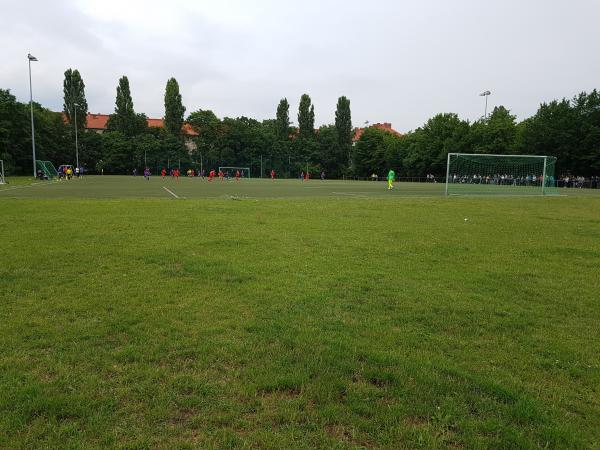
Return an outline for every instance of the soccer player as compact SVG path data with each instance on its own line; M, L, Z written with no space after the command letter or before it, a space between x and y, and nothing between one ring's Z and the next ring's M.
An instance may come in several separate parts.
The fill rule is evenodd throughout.
M149 168L146 167L144 171L144 177L148 182L150 177L150 172Z
M214 169L210 171L209 174L208 178L208 182L212 182L213 178L215 177L215 173Z
M178 183L180 175L180 171L179 169L175 169L174 174L175 178Z
M322 171L321 174L321 180L324 181L325 179L325 171Z
M240 171L238 170L236 170L235 177L236 181L238 181L239 183L240 179Z
M395 178L395 173L393 169L390 169L390 170L387 177L388 179L388 190L392 190L393 188L393 182Z
M300 180L303 181L304 181L305 177L305 175L303 171L300 173Z
M161 171L161 175L162 179L165 179L166 175L166 170L164 167Z
M218 172L218 176L221 182L222 181L224 180L224 174L222 170L219 170Z
M276 174L273 168L270 173L271 178L274 182L276 175Z

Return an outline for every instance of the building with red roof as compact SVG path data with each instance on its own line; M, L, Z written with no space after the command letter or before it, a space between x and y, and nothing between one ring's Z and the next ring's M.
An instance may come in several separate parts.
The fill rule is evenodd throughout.
M402 136L402 133L399 132L392 128L392 124L386 122L384 123L377 123L370 126L367 128L374 128L386 131L391 133L397 136ZM356 143L360 138L364 132L366 128L357 128L354 130L353 143Z
M98 114L88 113L86 119L86 125L84 129L98 133L102 133L108 129L107 125L110 115L104 114ZM198 136L199 134L189 123L184 123L181 131L185 141L185 144L190 151L196 149L196 144L193 139L193 138ZM148 127L164 128L164 119L147 118ZM67 119L63 112L63 118L66 123Z
M87 116L86 129L95 132L101 133L107 130L107 124L110 116L106 114L96 114L88 113ZM184 123L182 127L182 133L187 137L194 137L199 135L190 124ZM148 127L164 128L164 119L147 118Z

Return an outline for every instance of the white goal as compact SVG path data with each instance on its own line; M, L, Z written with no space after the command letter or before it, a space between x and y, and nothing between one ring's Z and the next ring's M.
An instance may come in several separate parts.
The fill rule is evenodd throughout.
M447 159L446 185L445 189L446 195L545 195L557 193L555 174L556 158L552 156L528 155L472 154L449 153Z
M232 178L234 178L237 171L239 171L242 178L250 178L250 168L246 167L223 166L219 166L219 171L223 172L226 176L228 175Z

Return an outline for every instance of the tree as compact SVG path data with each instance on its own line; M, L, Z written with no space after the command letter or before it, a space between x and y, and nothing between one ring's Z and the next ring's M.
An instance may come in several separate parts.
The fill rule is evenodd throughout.
M360 138L354 147L353 162L355 175L366 177L373 173L381 174L385 173L386 165L385 156L386 150L384 137L388 132L380 129L371 127L364 130Z
M129 82L127 76L123 76L119 80L117 88L115 113L110 116L107 126L112 131L119 131L126 136L133 136L140 133L141 122L134 109L133 101L131 96ZM107 159L107 165L111 164Z
M314 134L314 119L315 121L314 106L312 104L310 96L307 94L303 94L300 100L298 116L299 133L302 138L311 138Z
M164 121L165 129L171 134L180 137L184 119L185 108L182 103L182 97L179 91L179 85L175 78L170 78L167 82L164 99L165 105L165 116Z
M488 118L477 121L471 126L471 141L474 153L497 154L509 154L513 152L517 130L515 116L510 114L510 111L503 106L496 106Z
M24 173L30 170L32 164L31 157L31 135L29 125L29 114L24 104L17 102L15 97L7 90L0 89L0 159L4 160L6 173Z
M280 140L287 140L289 137L290 128L289 111L289 104L286 98L280 100L277 108L276 117L276 127L277 135Z
M346 148L352 146L353 129L352 125L350 105L350 100L343 96L338 99L335 115L335 126L337 130L339 144L342 148Z
M76 109L77 123L77 128L81 130L85 128L88 110L88 106L85 95L85 85L78 70L69 68L64 72L63 92L64 98L63 111L67 118L70 124L74 124L75 109Z
M428 173L439 175L445 174L446 159L449 152L469 152L469 123L460 119L456 113L440 113L428 120L424 126L407 135L402 145L404 174L410 176L424 176Z
M348 168L350 164L352 145L353 131L350 106L350 100L343 96L338 99L335 115L335 127L337 131L339 148L343 154L348 156L344 159L340 158L337 163L341 165L345 163Z

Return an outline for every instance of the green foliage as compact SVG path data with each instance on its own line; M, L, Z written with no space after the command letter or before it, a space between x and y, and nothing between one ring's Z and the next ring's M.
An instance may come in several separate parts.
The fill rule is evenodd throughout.
M299 133L301 138L311 138L314 134L314 123L315 119L314 106L309 95L307 94L302 94L300 101L298 115L298 119Z
M144 131L143 128L147 126L147 122L142 123L141 117L135 113L132 97L131 96L129 82L127 77L123 76L119 80L117 88L115 113L110 116L108 123L109 130L114 131L118 131L126 136L134 136Z
M536 154L549 154L558 158L558 174L593 175L600 171L600 93L594 89L590 94L581 93L570 101L566 99L542 104L535 115L520 124L516 141L518 151Z
M170 78L167 83L164 96L165 108L164 126L168 133L180 137L184 119L185 108L182 103L182 97L179 91L179 85L175 78Z
M0 159L5 160L5 170L7 174L22 173L29 173L32 163L31 128L29 105L17 102L14 96L7 90L0 90ZM34 102L33 107L36 138L36 156L40 159L48 159L54 161L58 159L62 159L69 163L74 163L74 144L71 140L71 135L60 114L47 109Z
M338 99L335 115L335 126L337 130L339 144L342 148L346 148L352 146L353 131L350 106L350 100L343 96Z
M512 154L515 150L515 141L517 132L516 117L509 112L504 106L499 106L494 108L491 114L488 118L477 121L471 126L471 144L473 153L496 154Z
M423 176L430 172L439 175L445 175L446 157L449 152L466 152L470 150L469 143L469 136L470 130L468 122L462 120L454 113L439 114L428 120L425 125L406 136L405 154L402 159L405 170L402 176Z
M390 153L389 142L386 138L389 133L383 130L375 128L366 128L361 137L354 147L353 164L355 175L363 177L367 177L374 173L381 175L389 170L388 157Z
M77 127L80 131L84 129L87 120L88 106L85 94L85 85L78 70L69 68L64 72L63 92L64 98L63 111L66 116L69 123L74 124L75 109L77 113Z
M279 102L276 113L276 128L277 136L280 140L285 141L289 139L290 129L289 104L286 98L282 98Z

